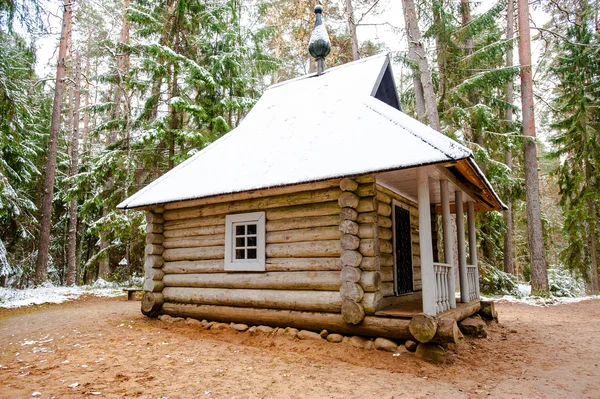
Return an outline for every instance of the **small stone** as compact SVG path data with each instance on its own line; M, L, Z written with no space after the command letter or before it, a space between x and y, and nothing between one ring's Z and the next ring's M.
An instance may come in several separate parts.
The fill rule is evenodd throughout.
M346 336L344 336L342 340L342 343L348 343L350 342L350 338Z
M264 334L270 334L274 332L274 329L271 327L262 325L257 327L256 328L256 332Z
M225 330L230 328L230 325L226 323L214 323L211 328L211 330Z
M408 351L413 352L415 352L417 348L418 345L417 342L411 340L407 340L404 345Z
M372 340L368 340L365 344L364 350L373 350L375 349L375 345L373 341Z
M209 322L205 319L201 321L201 324L203 328L208 329L208 326Z
M443 363L445 360L445 350L440 346L436 344L430 343L419 343L416 350L416 355L426 360L436 363Z
M381 338L378 338L374 341L375 349L383 351L392 352L396 352L398 347L398 345L394 342L388 339L379 337Z
M485 322L480 318L476 318L470 317L465 319L458 324L460 330L464 335L468 335L470 336L483 338L487 337L487 331Z
M248 325L244 324L233 324L233 329L236 331L240 332L244 332L248 330L249 329Z
M254 335L256 332L256 328L258 327L254 326L251 326L248 330L248 331L250 335Z
M352 336L351 338L350 336L349 342L351 345L360 348L365 348L369 340L363 337L359 336Z
M287 327L284 331L285 335L292 339L296 338L299 332L299 330L295 328Z
M173 319L170 315L164 314L158 317L159 320L168 323L173 323Z
M186 324L193 326L201 326L202 324L199 320L191 318L187 318L186 320Z
M175 317L171 319L173 323L184 322L185 320L185 318L181 317Z
M341 343L344 337L342 335L338 334L329 334L326 339L327 339L328 342L335 343Z
M297 335L298 338L302 340L320 340L322 339L321 335L315 332L310 331L306 330L301 330Z
M286 335L285 334L286 329L280 328L279 327L276 331L275 335L280 336Z
M208 322L205 327L207 330L212 328L215 324L219 324L217 322L211 321L212 322Z
M329 332L325 329L320 332L320 336L324 339L326 339L329 334Z
M409 350L403 345L399 345L396 350L395 353L399 355L409 353Z

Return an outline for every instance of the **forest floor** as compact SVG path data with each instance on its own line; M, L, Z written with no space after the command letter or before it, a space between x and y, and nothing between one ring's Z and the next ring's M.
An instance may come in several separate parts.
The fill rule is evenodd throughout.
M100 298L88 296L71 302L14 309L0 309L0 398L81 398L85 397L134 398L419 398L427 397L468 398L600 398L600 346L596 340L600 327L600 300L590 300L572 304L543 307L530 306L516 303L498 303L500 323L491 325L486 339L469 339L449 350L445 365L433 365L405 352L396 357L391 353L359 349L347 344L291 340L283 336L270 337L226 330L211 331L181 323L170 324L145 317L139 312L140 303L119 298Z

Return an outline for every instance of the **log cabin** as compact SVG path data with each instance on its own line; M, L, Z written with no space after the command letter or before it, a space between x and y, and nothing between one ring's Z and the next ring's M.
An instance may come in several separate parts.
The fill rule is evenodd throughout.
M430 337L418 339L430 340L443 333L444 320L450 320L449 329L456 329L456 322L480 310L474 212L501 210L505 207L478 166L469 149L401 112L389 57L385 53L326 70L320 61L318 72L271 86L236 128L121 203L118 208L144 210L147 216L144 294L141 311L150 317L162 314L227 322L255 324L401 339L416 337L410 322L436 323ZM449 255L458 247L458 265ZM441 218L440 238L435 222Z

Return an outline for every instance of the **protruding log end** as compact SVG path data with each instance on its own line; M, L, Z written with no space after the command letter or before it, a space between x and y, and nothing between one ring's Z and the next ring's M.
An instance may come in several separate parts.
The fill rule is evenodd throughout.
M157 317L164 303L164 298L162 294L158 293L147 292L142 296L141 306L141 310L144 315L150 317Z
M438 327L436 320L432 316L425 314L421 313L414 316L409 323L409 330L412 336L418 341L422 343L428 342L432 340L436 334Z
M365 312L362 305L351 300L344 300L342 304L341 311L343 319L346 323L356 325L362 322L365 316Z

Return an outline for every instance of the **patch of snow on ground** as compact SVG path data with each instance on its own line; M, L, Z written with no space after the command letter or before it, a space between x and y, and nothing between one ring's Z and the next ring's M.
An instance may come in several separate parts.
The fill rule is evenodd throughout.
M80 296L85 294L98 296L111 297L119 296L124 294L121 286L115 283L109 283L103 280L99 280L93 285L69 287L56 287L50 284L46 284L42 286L34 288L22 289L4 288L0 287L0 308L15 308L46 303L60 303L78 298Z
M557 297L556 296L552 296L545 298L537 296L531 296L531 286L528 284L518 284L519 296L510 295L506 295L498 297L493 296L489 297L484 297L482 294L482 299L494 300L500 302L505 302L520 303L535 306L543 306L567 304L579 302L587 300L600 299L600 295L592 296Z

